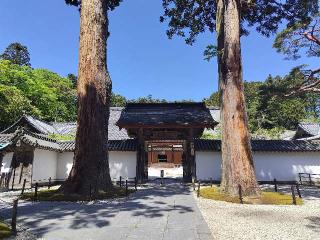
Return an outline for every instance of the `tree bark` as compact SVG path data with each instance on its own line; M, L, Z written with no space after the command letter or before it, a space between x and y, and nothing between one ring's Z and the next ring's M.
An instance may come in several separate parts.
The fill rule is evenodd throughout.
M221 94L221 112L222 134L222 176L221 189L225 192L231 195L237 195L239 190L241 184L243 195L254 195L259 194L258 186L255 174L251 147L250 136L248 130L248 123L247 119L244 92L241 57L240 34L240 0L219 0L217 6L217 19L216 23L217 27L218 56L219 76L219 87Z
M67 180L62 186L60 190L66 194L74 193L84 195L89 195L90 188L95 195L99 190L106 190L112 187L109 171L107 144L108 134L108 128L109 110L111 91L111 80L107 72L106 65L107 16L107 0L82 0L81 5L79 65L77 90L78 96L78 125L77 129L74 162L72 169Z

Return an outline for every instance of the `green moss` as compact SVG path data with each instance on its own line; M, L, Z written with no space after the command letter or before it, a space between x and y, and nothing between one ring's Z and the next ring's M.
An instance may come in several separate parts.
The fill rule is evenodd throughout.
M11 231L10 227L6 224L0 221L0 239L4 239L11 236Z
M55 134L49 134L48 137L55 140L60 141L71 141L75 140L75 136L71 134L67 135Z
M291 195L282 193L272 192L263 191L259 197L244 197L242 201L246 204L261 204L282 205L292 205L292 197ZM206 198L219 201L223 201L235 203L240 203L239 197L237 196L231 196L224 193L220 191L218 187L205 187L200 190L200 196ZM298 196L296 199L297 205L302 205L303 203L302 198L301 200Z
M83 196L76 194L61 194L58 189L51 189L49 190L42 190L38 192L37 200L40 201L69 201L73 202L78 201L87 201L89 200L89 196ZM105 192L106 191L100 191L98 195L95 199L104 199L121 198L126 196L126 193L125 188L115 187L113 187L113 189L109 191ZM34 197L34 192L27 192L27 193L22 194L21 199L28 200L35 200ZM134 190L132 189L128 189L129 194L134 192Z

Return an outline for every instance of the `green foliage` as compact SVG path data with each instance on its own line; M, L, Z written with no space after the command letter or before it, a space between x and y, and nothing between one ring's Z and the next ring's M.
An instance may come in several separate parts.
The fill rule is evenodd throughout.
M75 75L71 73L67 75L67 78L71 81L74 88L77 88L77 83L78 77Z
M30 100L25 96L24 96L22 91L14 86L8 86L0 84L0 126L4 126L3 128L7 126L14 121L15 121L20 118L23 114L28 114L36 116L39 116L40 113L38 109L33 106L32 105Z
M285 77L276 76L276 77L269 76L265 82L244 82L244 88L250 132L256 135L262 135L268 138L279 138L285 129L295 130L299 122L304 121L319 121L320 113L320 97L316 94L308 94L301 96L288 98L284 96L287 91L295 86L299 85L303 80L302 66L295 68ZM218 92L214 92L208 99L204 99L207 106L218 106L220 105Z
M30 56L27 47L19 43L11 43L5 50L3 54L0 55L0 59L4 60L8 60L14 64L16 64L20 66L31 66L30 61Z
M284 134L285 129L281 127L273 127L275 128L268 129L260 128L258 129L250 135L254 138L256 138L260 139L262 136L265 139L281 139L282 137L283 132Z
M205 50L204 53L204 57L206 58L203 58L207 61L211 61L210 60L215 57L219 54L221 54L221 50L219 53L217 46L213 45L208 45Z
M244 196L243 199L243 203L246 204L259 204L284 205L292 205L293 203L292 196L289 194L279 193L281 192L262 191L260 196L258 197L248 197ZM212 187L205 187L200 190L200 195L201 197L209 199L218 201L222 201L234 203L240 203L240 201L239 196L232 196L225 193L221 191L219 187L214 186ZM303 205L303 203L302 199L298 197L297 199L296 197L296 204L299 205Z
M0 239L4 239L10 237L12 233L11 234L11 230L9 226L5 223L1 221L0 222Z
M249 27L255 27L256 31L266 36L275 33L282 22L286 21L288 27L293 25L297 22L302 22L304 23L310 21L310 17L318 12L319 3L318 0L257 0L253 1L241 1L241 31L242 35L247 35ZM160 17L160 22L168 21L168 27L167 34L170 39L175 35L176 35L184 38L187 44L193 44L195 41L198 35L207 31L214 33L216 26L216 19L217 1L215 0L202 1L186 0L163 0L164 15Z
M220 106L220 94L219 92L215 92L211 94L209 98L205 98L203 101L205 102L207 106L216 106L216 107Z
M111 106L114 107L123 107L125 106L127 101L125 97L119 94L112 93L111 98Z
M313 56L320 57L320 45L314 41L308 39L306 33L313 37L320 39L320 15L316 14L313 18L308 21L301 22L297 22L292 25L288 27L278 34L275 40L273 47L276 48L279 53L286 55L288 59L296 59L301 57L301 52L304 50L308 56L312 57Z
M62 141L71 141L75 140L75 135L69 134L64 135L58 134L49 134L48 137L55 140Z
M203 135L202 133L201 139L214 140L221 140L221 130L220 125L219 125L215 127L214 131L212 131L204 130Z
M1 99L0 106L1 112L0 117L1 129L11 124L19 118L24 113L31 114L47 121L74 121L76 118L76 92L72 85L72 83L68 78L64 78L53 72L43 69L33 69L27 66L20 66L5 60L0 60L0 71Z
M149 95L145 97L139 97L139 98L134 100L130 100L129 102L134 103L164 103L168 102L164 99L157 99L152 97L152 95Z
M300 70L300 68L294 68L288 75L282 78L278 76L273 78L270 75L263 85L259 88L260 94L259 106L257 108L257 112L254 116L253 114L254 120L251 125L256 129L261 128L272 129L270 128L280 127L288 129L295 129L298 123L299 122L304 119L314 117L319 118L319 107L318 102L320 101L319 96L312 94L308 94L301 96L289 98L283 96L287 91L287 90L299 84L303 81L303 75Z

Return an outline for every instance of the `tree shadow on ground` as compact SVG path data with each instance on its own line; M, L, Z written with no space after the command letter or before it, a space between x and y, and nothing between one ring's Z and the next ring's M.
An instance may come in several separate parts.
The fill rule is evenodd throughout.
M157 184L149 184L147 188L142 189L132 195L127 199L111 201L98 201L93 203L52 202L30 202L20 201L18 209L18 221L29 228L40 237L49 232L68 229L102 228L108 226L124 226L138 223L139 219L146 219L150 221L156 222L164 218L168 213L181 214L193 213L195 202L191 201L181 204L186 196L191 194L189 188L184 185L176 183L169 183L164 186ZM180 204L174 204L177 197ZM10 212L11 208L6 210Z
M320 217L318 216L316 217L308 217L305 219L309 220L309 224L305 226L320 234Z

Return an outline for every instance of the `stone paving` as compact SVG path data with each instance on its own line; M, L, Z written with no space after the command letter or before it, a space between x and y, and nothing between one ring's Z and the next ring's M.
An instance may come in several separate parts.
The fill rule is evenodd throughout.
M44 202L37 203L23 202L19 203L18 216L19 222L30 228L32 232L37 234L39 238L44 239L56 240L69 239L98 239L105 240L120 239L159 240L157 239L166 240L172 239L177 240L205 240L212 239L211 233L197 206L197 204L188 187L177 182L167 181L164 186L160 186L159 182L155 182L140 190L134 194L126 201L120 201L108 202L100 201L93 203L78 203Z

